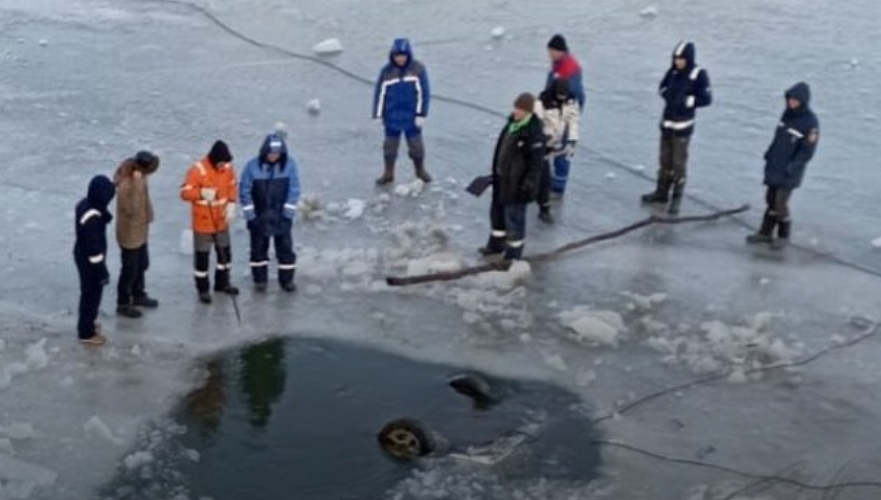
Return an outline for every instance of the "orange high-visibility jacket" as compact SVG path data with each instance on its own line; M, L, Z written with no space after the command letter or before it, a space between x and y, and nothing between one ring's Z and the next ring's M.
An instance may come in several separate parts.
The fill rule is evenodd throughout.
M226 214L227 205L234 204L238 198L238 189L235 170L232 163L223 163L215 168L206 157L190 167L181 190L181 198L192 204L192 222L194 232L206 234L214 234L228 229ZM202 199L201 188L212 188L217 190L216 199L212 202Z

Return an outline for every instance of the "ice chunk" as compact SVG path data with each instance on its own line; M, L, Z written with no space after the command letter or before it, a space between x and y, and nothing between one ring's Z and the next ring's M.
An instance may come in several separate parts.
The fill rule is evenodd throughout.
M142 355L142 351L139 345L135 344L131 349L130 351L133 356L139 357Z
M559 371L567 371L568 367L563 358L558 354L552 354L548 355L545 355L545 360L548 365L553 368Z
M84 425L84 429L88 435L99 437L115 445L120 446L124 444L124 441L114 435L110 428L105 424L101 418L96 415L91 417Z
M318 116L321 112L321 101L316 98L307 102L306 107L307 112L312 116Z
M881 249L881 237L878 237L871 242L871 244L874 248Z
M309 220L320 219L323 214L324 206L322 201L317 194L308 194L302 197L298 205L298 211L305 220Z
M654 5L651 5L646 7L640 12L640 16L646 19L651 19L655 18L659 15L659 11L658 7Z
M421 259L414 259L408 262L407 275L410 276L428 274L450 272L454 272L463 268L464 264L460 255L448 252L440 252Z
M138 451L131 454L124 458L123 463L128 470L134 470L150 464L154 461L154 457L149 451Z
M190 229L184 229L181 233L179 241L179 251L181 255L188 256L192 256L194 252L193 245L193 231Z
M26 354L26 359L25 363L29 370L40 370L46 367L49 361L49 357L45 349L47 339L44 338L28 347L25 352Z
M502 26L497 26L491 30L491 37L494 39L500 39L504 37L506 33L506 29Z
M346 219L353 220L359 219L363 216L366 204L363 200L355 199L349 199L347 202L347 209L343 215Z
M401 197L418 197L424 190L426 184L422 181L417 179L411 183L407 184L400 184L396 186L395 190L395 194Z
M47 47L49 43L47 39L40 39L39 42L38 42L41 47Z
M859 59L855 58L850 59L850 63L851 67L855 68L859 66L860 64L860 63Z
M497 271L485 273L477 277L478 284L489 288L506 290L515 288L526 284L531 277L532 273L531 266L527 261L517 260L510 267L507 271Z
M609 180L613 180L616 178L616 174L613 172L607 172L606 177Z
M0 436L13 440L23 440L35 438L38 434L33 427L32 423L14 423L7 427L0 426Z
M626 329L623 319L618 313L611 311L594 311L586 307L579 307L572 310L563 312L558 315L562 324L573 332L573 337L580 342L594 345L614 347L618 345L619 337Z
M651 310L654 306L663 302L667 299L666 294L660 293L653 294L649 296L646 296L631 292L622 292L622 295L632 300L637 308L646 311Z
M32 497L35 489L51 487L56 481L59 474L47 468L20 460L0 453L0 494L0 498L19 499L26 499Z
M343 52L344 48L340 40L336 38L331 38L320 42L313 47L313 51L320 56L329 56L339 54Z

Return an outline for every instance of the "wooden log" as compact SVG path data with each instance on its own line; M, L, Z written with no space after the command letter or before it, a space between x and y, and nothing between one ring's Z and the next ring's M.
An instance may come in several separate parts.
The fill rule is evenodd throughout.
M747 203L740 207L704 215L675 217L662 215L653 215L634 223L619 229L570 243L548 252L531 255L523 259L531 264L551 260L584 247L617 238L642 228L657 224L671 225L698 222L709 222L743 213L751 209ZM386 280L388 285L393 287L408 286L443 281L453 281L466 277L494 271L506 271L511 267L511 262L505 261L499 261L466 268L457 271L402 277L389 276Z

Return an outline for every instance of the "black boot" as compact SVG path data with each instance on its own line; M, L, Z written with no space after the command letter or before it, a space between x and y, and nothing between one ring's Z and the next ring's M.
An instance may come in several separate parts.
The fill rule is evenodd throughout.
M655 191L642 195L641 199L643 203L650 204L656 203L660 204L664 204L668 203L669 199L670 182L668 180L659 178L657 184Z
M684 193L684 184L678 184L674 187L671 200L667 211L669 215L674 216L678 216L680 212L681 204Z
M158 300L152 298L147 295L139 296L133 299L133 305L139 307L151 309L156 309L159 305Z
M787 219L788 220L780 220L778 227L778 237L774 240L772 244L772 248L776 250L781 250L785 248L789 245L791 229L791 220Z
M384 186L394 182L395 161L387 159L385 161L384 170L383 174L375 181L378 186Z
M429 183L433 180L432 178L425 168L424 159L419 159L414 161L415 174L418 179L425 183Z
M545 205L540 207L540 210L538 216L539 220L547 224L554 224L554 218L550 211L550 207Z
M505 250L505 241L504 237L495 237L491 236L488 241L487 245L479 249L480 254L486 257L501 255Z
M748 235L746 239L747 244L770 244L773 240L773 231L776 224L776 219L766 212L763 218L762 225L757 233Z
M132 305L119 305L117 308L117 315L127 318L132 319L137 319L142 317L142 313L137 308Z

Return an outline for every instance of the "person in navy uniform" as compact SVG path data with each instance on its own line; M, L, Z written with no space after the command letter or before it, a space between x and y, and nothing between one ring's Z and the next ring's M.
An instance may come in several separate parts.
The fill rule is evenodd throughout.
M764 156L765 162L764 183L767 187L766 196L767 209L764 214L762 225L758 232L747 237L747 242L751 244L770 243L775 249L781 249L788 244L792 225L788 204L793 191L801 185L807 165L814 155L819 141L819 121L810 107L811 93L808 83L800 82L785 92L786 107L771 144ZM777 228L777 239L773 237Z
M101 328L97 320L104 288L109 282L109 273L107 265L107 248L106 227L114 219L107 207L116 195L116 187L108 177L101 175L93 178L89 183L87 196L77 204L75 212L75 233L76 237L73 254L80 281L80 293L77 330L80 342L86 345L95 346L105 345L107 339L101 332Z
M696 109L708 106L712 103L712 91L708 72L695 63L696 52L694 44L690 42L680 42L674 51L672 65L659 85L659 92L665 103L661 125L660 160L656 190L642 196L643 203L669 204L667 213L678 216L687 178L688 149L695 125Z
M292 225L301 193L298 166L294 158L289 152L282 133L275 133L266 137L261 147L258 157L250 161L245 168L240 183L240 202L249 228L251 249L250 264L256 290L262 292L267 290L269 266L269 246L273 239L278 260L278 278L281 288L289 293L297 290L294 282L297 257L293 247Z
M416 177L427 183L432 180L425 167L425 149L422 133L429 110L431 95L428 73L424 65L414 58L412 47L408 39L401 38L395 40L391 49L388 63L382 70L376 83L373 110L374 119L383 124L385 131L384 154L384 172L375 182L381 186L394 182L394 175L401 135L406 137L410 157L414 164Z

